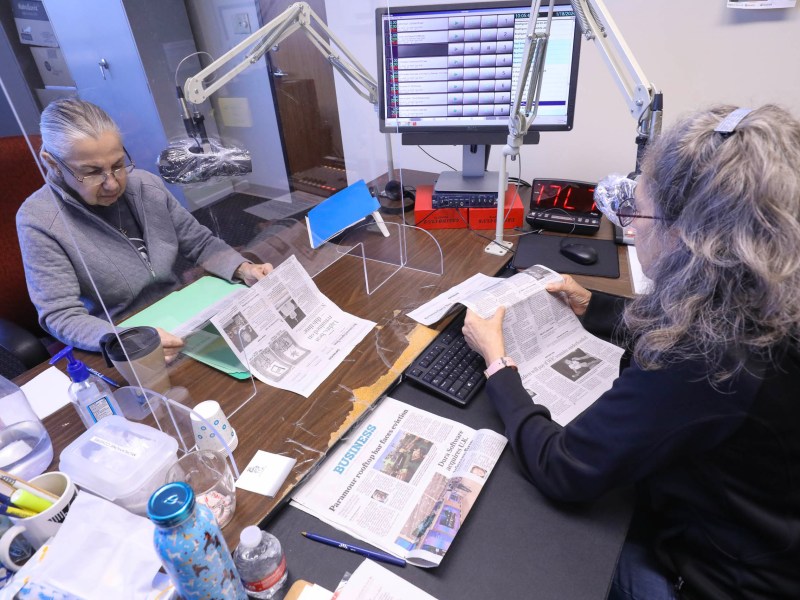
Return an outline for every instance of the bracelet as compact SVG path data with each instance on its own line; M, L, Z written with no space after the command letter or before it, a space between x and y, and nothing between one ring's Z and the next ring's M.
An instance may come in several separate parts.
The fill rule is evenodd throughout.
M500 370L507 367L514 369L515 371L518 370L517 365L513 359L507 356L504 356L497 359L490 364L484 372L484 374L487 379L495 373Z

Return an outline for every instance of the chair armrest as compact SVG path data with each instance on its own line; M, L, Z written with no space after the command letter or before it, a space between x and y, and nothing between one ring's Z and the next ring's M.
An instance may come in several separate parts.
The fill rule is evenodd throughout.
M29 369L45 361L50 359L50 355L42 341L29 331L8 320L0 318L0 346L12 354L19 360Z

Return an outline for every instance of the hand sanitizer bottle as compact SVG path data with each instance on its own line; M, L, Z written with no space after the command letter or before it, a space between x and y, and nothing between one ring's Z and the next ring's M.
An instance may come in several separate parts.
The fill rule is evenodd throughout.
M54 364L65 357L68 361L67 372L73 382L68 389L69 395L83 423L87 429L103 418L112 415L124 416L108 385L98 377L89 372L85 364L74 357L72 347L67 346L50 360L50 364Z

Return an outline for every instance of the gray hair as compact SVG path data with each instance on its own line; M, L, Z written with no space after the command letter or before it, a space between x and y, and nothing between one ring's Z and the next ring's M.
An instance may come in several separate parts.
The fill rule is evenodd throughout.
M750 356L768 360L785 345L798 343L800 315L800 123L779 106L767 105L749 112L730 135L713 131L734 106L718 106L682 118L648 149L642 167L642 190L653 200L655 214L664 220L654 221L651 239L663 250L652 264L653 289L629 303L624 321L635 340L634 357L645 369L656 369L686 359L702 360L710 364L709 377L714 382L726 381L744 368Z
M67 98L53 101L44 108L40 120L40 131L42 139L42 147L40 153L41 161L46 164L42 156L42 152L47 151L61 158L69 153L71 146L78 140L88 138L98 138L104 133L110 131L121 136L118 126L104 110L95 104L75 98Z

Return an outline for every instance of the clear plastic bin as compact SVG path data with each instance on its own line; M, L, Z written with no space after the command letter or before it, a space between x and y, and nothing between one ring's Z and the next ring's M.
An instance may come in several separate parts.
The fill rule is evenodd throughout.
M177 459L178 443L174 438L153 427L129 421L116 414L103 419L94 425L61 452L59 469L69 474L79 487L113 502L136 514L145 515L149 497L164 481L168 469Z

